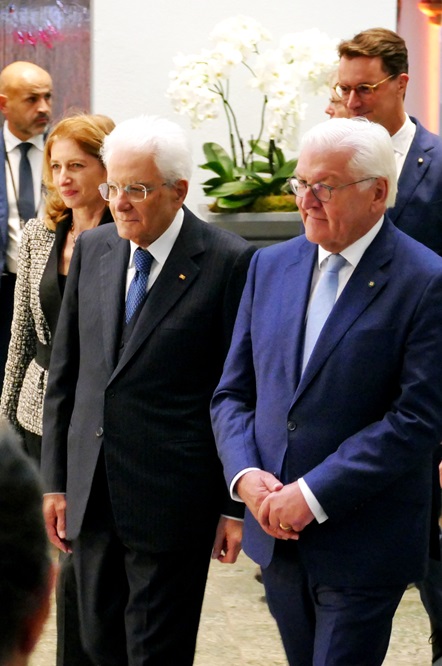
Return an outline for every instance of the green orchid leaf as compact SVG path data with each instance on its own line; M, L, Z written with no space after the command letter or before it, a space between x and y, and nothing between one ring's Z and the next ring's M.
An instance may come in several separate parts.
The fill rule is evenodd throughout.
M270 173L270 169L268 161L267 162L263 161L252 161L250 165L250 167L253 172L264 173Z
M203 151L208 161L205 165L201 165L202 168L208 168L213 170L217 173L220 173L220 167L229 177L230 180L233 175L234 162L225 150L219 144L212 142L207 142L203 144ZM218 164L221 165L215 168L213 164Z
M234 209L246 206L250 204L255 200L255 196L247 197L237 200L233 200L221 197L217 199L217 204L219 208Z
M232 181L234 182L225 183L218 187L212 190L211 195L218 197L224 197L229 195L242 196L247 197L250 193L250 192L260 188L261 186L258 182L252 181Z
M223 182L226 182L221 178L212 178L202 183L202 186L207 187L216 187L220 186Z
M262 157L268 158L269 146L269 142L262 140L256 141L250 140L249 145L252 153L259 155Z
M285 179L293 175L294 170L297 164L297 160L290 160L284 163L274 175L272 180Z
M199 165L199 167L206 170L210 170L216 173L224 178L224 180L231 180L233 176L232 169L226 169L224 165L221 162L213 161L212 162L208 162L204 164Z

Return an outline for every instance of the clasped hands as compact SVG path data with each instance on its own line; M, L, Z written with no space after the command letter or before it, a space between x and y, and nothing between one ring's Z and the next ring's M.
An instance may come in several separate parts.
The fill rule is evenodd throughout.
M298 540L300 533L306 525L314 520L314 516L307 504L297 482L284 485L271 473L259 470L252 470L244 474L237 482L235 490L247 506L264 531L271 536L286 540Z

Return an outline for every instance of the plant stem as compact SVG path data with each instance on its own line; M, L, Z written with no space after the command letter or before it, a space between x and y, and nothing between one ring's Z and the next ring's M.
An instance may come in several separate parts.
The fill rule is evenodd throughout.
M261 139L264 129L265 112L268 101L267 95L264 95L264 97L261 114L261 122L257 139L255 140L252 138L250 142L251 146L250 156L252 156L254 151L254 147L258 144ZM273 166L271 163L270 167L273 168ZM270 172L273 174L273 171Z

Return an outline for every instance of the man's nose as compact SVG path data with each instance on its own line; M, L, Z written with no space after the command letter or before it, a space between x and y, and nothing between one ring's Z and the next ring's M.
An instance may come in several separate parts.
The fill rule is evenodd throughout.
M127 192L122 188L120 188L116 196L113 200L114 207L118 210L125 210L129 209L132 205L129 200Z
M321 205L321 203L316 197L313 193L312 189L309 185L306 189L305 194L304 193L302 204L304 208L309 208Z
M51 100L44 97L39 98L38 108L38 112L41 113L50 114L52 106L51 105Z
M356 92L357 91L351 90L348 98L346 102L346 104L347 108L351 109L355 109L360 107L361 105L361 101L359 97Z

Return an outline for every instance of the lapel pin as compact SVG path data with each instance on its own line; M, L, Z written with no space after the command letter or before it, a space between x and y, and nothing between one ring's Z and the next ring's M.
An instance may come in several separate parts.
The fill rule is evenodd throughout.
M368 286L371 288L375 286L375 282L373 281L369 281Z
M183 274L180 274L179 277L180 280L185 280L186 278L187 277Z
M419 157L418 160L418 164L423 164L424 161L422 157Z

